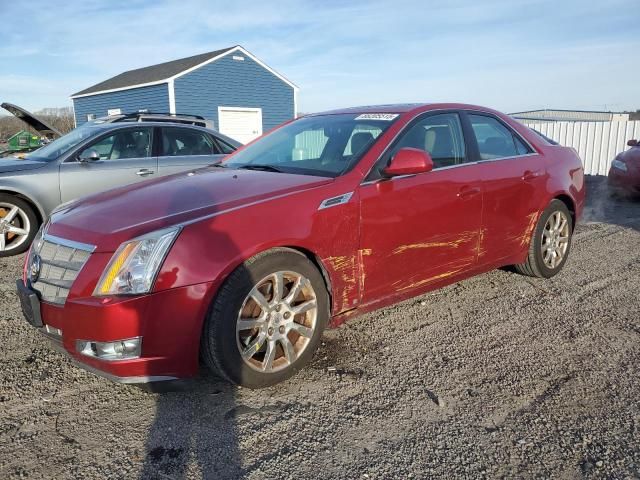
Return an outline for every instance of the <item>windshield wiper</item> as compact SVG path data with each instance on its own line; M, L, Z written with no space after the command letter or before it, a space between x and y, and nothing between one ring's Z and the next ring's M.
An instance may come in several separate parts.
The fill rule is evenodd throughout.
M271 165L265 164L247 164L237 167L239 169L255 170L281 173L285 173L280 169Z

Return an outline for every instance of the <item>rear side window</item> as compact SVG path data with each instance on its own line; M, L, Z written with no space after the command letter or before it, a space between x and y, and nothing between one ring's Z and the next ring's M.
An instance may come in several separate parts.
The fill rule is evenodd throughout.
M162 156L181 156L204 155L211 155L220 153L217 146L209 135L204 132L183 128L175 127L177 128L162 128Z
M468 117L476 138L480 154L481 160L487 160L518 156L527 154L531 152L530 148L508 128L498 120L490 116L469 114Z
M426 117L420 120L407 131L393 149L393 154L402 148L409 147L427 151L431 156L434 164L434 168L438 168L460 164L465 161L465 148L461 125L458 113L444 113Z

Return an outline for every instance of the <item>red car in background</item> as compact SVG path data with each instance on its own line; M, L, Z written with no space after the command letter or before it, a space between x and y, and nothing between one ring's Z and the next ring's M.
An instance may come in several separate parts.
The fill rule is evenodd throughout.
M334 326L355 315L376 309L505 265L512 265L523 274L548 278L558 273L568 258L573 227L582 213L585 195L582 164L574 150L552 144L507 116L487 108L458 104L415 104L354 108L305 116L282 126L231 155L222 164L99 194L59 208L35 239L17 287L26 319L53 339L83 367L121 382L144 382L192 376L198 371L199 359L230 382L254 388L267 386L288 378L310 360L327 325Z
M626 144L632 148L617 155L613 161L608 174L608 183L613 193L625 193L633 195L640 195L640 143L636 140L629 140Z

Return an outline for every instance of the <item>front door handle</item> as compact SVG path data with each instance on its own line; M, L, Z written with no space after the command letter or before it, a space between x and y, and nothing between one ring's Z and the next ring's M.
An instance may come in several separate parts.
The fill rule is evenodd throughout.
M460 198L468 198L478 194L481 192L480 188L476 187L464 186L459 191L457 195Z
M522 176L522 181L527 181L532 180L542 175L544 173L540 170L536 171L526 170Z
M155 173L153 170L147 169L140 169L140 170L136 172L136 175L143 177L146 176L151 175Z

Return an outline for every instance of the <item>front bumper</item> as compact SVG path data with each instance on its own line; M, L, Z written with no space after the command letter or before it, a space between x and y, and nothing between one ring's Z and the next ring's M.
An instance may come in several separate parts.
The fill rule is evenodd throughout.
M635 172L623 172L614 168L611 168L608 175L608 185L613 188L623 190L635 194L640 194L640 174L635 175Z
M199 347L203 321L206 315L210 299L211 284L207 283L172 289L136 297L90 297L69 299L61 306L39 301L41 325L30 321L32 325L50 338L58 349L70 356L77 365L93 373L121 383L142 383L176 379L194 376L198 370ZM81 354L76 346L78 340L109 342L132 337L143 337L142 349L140 358L117 360L104 360ZM62 332L62 336L50 335L55 328ZM22 281L17 282L20 291ZM22 284L22 289L30 289Z

